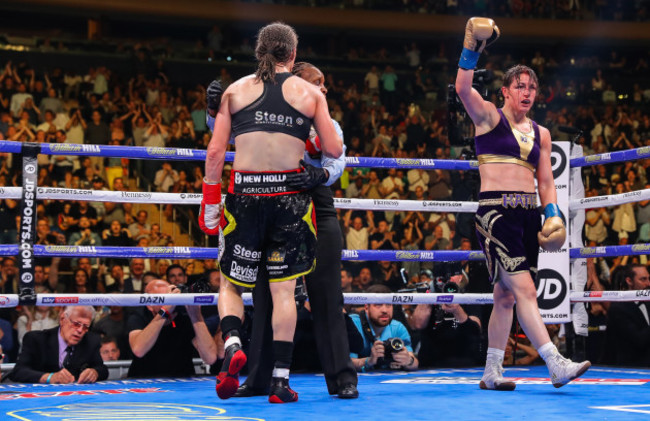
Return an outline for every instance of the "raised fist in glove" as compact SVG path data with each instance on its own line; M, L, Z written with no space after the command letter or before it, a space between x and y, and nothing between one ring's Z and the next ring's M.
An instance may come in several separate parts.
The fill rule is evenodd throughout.
M203 193L203 198L201 202L200 210L198 219L199 225L202 231L209 235L217 235L219 232L219 228L221 205L221 183L209 183L204 178L202 191Z
M209 85L206 91L207 111L212 117L215 117L219 109L222 95L223 93L223 89L219 80L213 80Z
M497 40L500 34L499 29L492 19L481 17L472 17L467 22L465 30L465 35L463 44L464 48L459 61L459 67L468 70L475 69L480 53L484 50L486 46L491 44Z
M538 240L540 245L544 250L552 252L560 249L564 243L566 238L566 230L562 219L560 216L560 211L558 205L554 203L550 203L544 208L545 220L541 232L538 233Z
M301 172L293 172L288 174L286 181L289 186L298 190L310 190L324 183L328 180L328 175L323 168L316 167L307 163L303 160L300 160L300 164L305 170Z

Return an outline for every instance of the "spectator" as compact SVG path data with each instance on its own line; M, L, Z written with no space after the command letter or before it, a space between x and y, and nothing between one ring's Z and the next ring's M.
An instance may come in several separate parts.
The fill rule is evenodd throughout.
M600 245L604 243L608 236L608 227L611 222L610 216L607 208L602 207L600 208L591 208L586 210L585 221L585 235L588 240L596 245ZM594 197L599 194L595 188L587 191L586 197Z
M129 347L127 331L127 320L128 314L124 307L118 306L110 306L108 314L100 318L93 326L93 331L100 334L104 337L108 337L115 341L115 342L119 348L120 354L127 359L131 357L130 347Z
M33 331L38 331L50 329L59 325L58 315L58 311L56 307L38 306L21 306L20 315L17 320L16 325L17 335L19 347L22 347L23 339L26 333Z
M129 377L166 377L191 376L195 374L192 357L195 348L205 364L212 365L216 360L216 345L205 324L199 306L186 306L187 313L177 312L175 306L152 306L142 308L130 315L127 324L130 345L134 358L129 369ZM174 285L162 280L154 280L147 285L146 290L147 294L180 293L179 289Z
M396 235L395 231L390 230L390 227L386 221L379 221L376 232L371 235L369 239L372 250L399 250L399 243L396 238L395 239Z
M177 171L172 168L171 163L167 162L163 162L162 168L158 170L155 174L154 184L158 192L169 192L171 187L177 182L179 181L179 176Z
M168 266L166 270L166 278L167 282L175 286L179 287L187 284L187 275L184 268L177 264L173 264Z
M101 338L100 354L104 362L109 361L116 361L120 359L121 352L117 345L116 339L109 336L105 336Z
M90 306L68 306L60 314L59 320L60 326L41 331L30 332L24 336L22 348L13 371L9 374L9 378L16 382L66 384L74 382L81 383L93 383L99 380L105 380L108 376L108 369L103 363L99 352L100 346L100 336L88 331L96 311Z
M362 334L364 343L363 352L350 354L356 369L363 372L384 368L407 370L408 371L417 370L419 364L411 346L411 338L405 326L401 323L393 319L393 304L367 304L359 315L355 314L350 316L356 328ZM385 342L396 338L400 339L402 343L400 350L396 349L391 353L386 348ZM391 293L390 289L382 285L375 285L367 290L368 293Z
M124 280L124 288L125 292L130 293L142 293L144 289L145 285L143 279L145 271L145 260L141 258L132 258L129 267L129 277Z
M639 301L635 302L615 302L610 305L608 315L606 349L606 363L620 365L642 367L650 367L650 355L647 351L650 346L650 310L646 301ZM618 289L633 291L637 291L637 295L647 295L650 290L650 275L647 268L642 265L633 264L624 268L624 282Z
M147 222L148 216L148 212L145 210L139 210L136 216L136 221L129 225L128 229L129 229L132 238L137 238L143 235L149 235L151 231L151 225Z
M79 109L77 108L72 108L69 113L69 119L64 128L66 132L68 143L81 144L85 143L85 133L88 128L88 126ZM85 158L90 162L90 157Z
M91 222L88 216L83 215L79 218L78 222L79 231L71 233L68 244L72 245L95 246L102 246L102 240L100 236L95 232L91 231Z

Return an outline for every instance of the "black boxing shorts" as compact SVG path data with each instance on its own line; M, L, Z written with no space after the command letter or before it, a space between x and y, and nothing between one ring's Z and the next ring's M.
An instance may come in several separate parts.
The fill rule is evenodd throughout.
M539 251L537 234L541 229L541 215L537 208L536 193L489 191L479 193L479 207L475 216L476 230L480 246L485 254L490 278L493 284L498 280L498 270L500 265L507 273L514 274L529 271L533 279L536 279Z
M246 172L233 170L221 217L219 241L219 258L222 275L234 284L250 288L254 287L260 270L266 270L270 282L280 282L294 279L312 272L315 266L316 236L315 212L311 196L307 193L294 190L285 184L286 174L297 170L282 172Z

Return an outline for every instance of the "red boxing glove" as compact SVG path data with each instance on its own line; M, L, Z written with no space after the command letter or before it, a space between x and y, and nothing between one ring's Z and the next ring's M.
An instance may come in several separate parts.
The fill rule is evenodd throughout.
M204 179L202 187L203 198L201 204L198 220L201 230L208 235L218 235L219 231L220 214L221 206L221 183L209 183Z
M322 151L321 150L321 144L318 135L314 133L315 134L309 136L309 137L305 143L305 148L308 154L311 158L320 159Z

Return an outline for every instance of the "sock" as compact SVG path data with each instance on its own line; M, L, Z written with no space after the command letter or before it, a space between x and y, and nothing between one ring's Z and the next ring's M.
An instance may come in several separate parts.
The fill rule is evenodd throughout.
M229 346L233 344L238 344L241 348L241 341L239 337L234 335L230 335L226 340L224 345L224 349L228 349Z
M286 368L279 368L276 366L273 370L272 377L277 378L282 378L289 379L290 369Z
M291 365L292 360L293 348L293 342L281 341L277 341L273 340L273 350L275 362L275 367L274 372L275 374L275 369L287 369L287 378L288 376L288 372Z
M222 319L220 324L222 332L222 337L226 342L229 337L233 336L235 337L239 337L239 330L241 327L241 319L236 316L227 316Z
M498 364L502 366L504 358L505 354L505 351L497 348L493 348L489 347L487 351L487 360Z
M538 348L538 352L545 362L547 362L549 358L558 353L557 349L553 343L549 341L545 344L541 346Z

